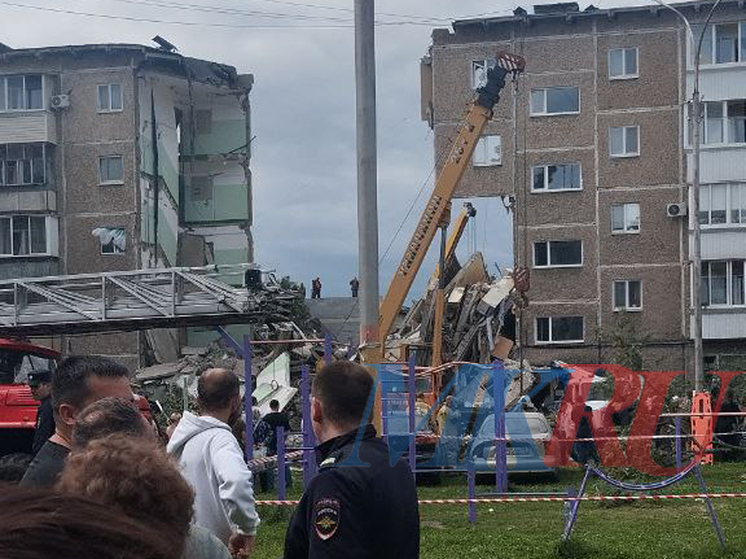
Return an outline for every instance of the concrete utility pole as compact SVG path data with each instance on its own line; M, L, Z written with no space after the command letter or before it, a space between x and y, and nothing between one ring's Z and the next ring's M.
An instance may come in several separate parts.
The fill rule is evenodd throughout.
M376 94L375 67L374 16L374 0L355 0L354 6L355 20L355 68L356 84L357 168L359 259L360 297L360 337L361 345L376 345L379 341L378 231L377 198Z
M710 10L699 35L695 37L691 24L681 11L665 3L661 0L654 0L660 5L672 11L683 20L687 30L691 47L694 51L694 79L693 90L690 108L690 119L692 123L692 146L693 150L692 171L692 181L689 193L689 201L690 213L689 222L693 233L692 237L691 256L692 291L691 297L692 313L692 322L691 327L694 344L694 391L699 393L703 391L704 368L703 342L702 335L702 308L701 293L702 289L701 262L701 229L699 221L700 163L701 127L703 116L703 109L699 88L700 66L700 56L703 39L713 14L721 0L717 0Z

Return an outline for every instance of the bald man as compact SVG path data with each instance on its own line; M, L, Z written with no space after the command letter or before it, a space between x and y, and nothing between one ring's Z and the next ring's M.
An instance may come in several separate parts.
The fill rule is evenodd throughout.
M226 544L234 557L248 556L253 547L259 520L255 507L251 473L247 467L239 445L230 428L240 417L242 407L238 377L230 371L223 369L209 369L200 376L198 383L198 405L201 412L199 416L185 411L169 441L167 449L178 461L184 476L195 491L194 522L210 531Z

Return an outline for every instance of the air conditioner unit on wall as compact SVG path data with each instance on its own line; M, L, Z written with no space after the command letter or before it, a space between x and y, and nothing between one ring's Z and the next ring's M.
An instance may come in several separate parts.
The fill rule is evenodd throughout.
M65 94L56 95L52 96L50 101L50 105L53 110L57 110L67 108L70 104L70 100L69 95Z
M685 203L674 203L666 205L666 213L667 217L672 218L682 217L687 215L687 207Z

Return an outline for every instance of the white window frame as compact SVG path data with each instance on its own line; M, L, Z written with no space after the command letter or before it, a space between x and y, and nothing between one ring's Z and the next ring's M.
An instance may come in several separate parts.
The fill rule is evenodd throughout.
M608 69L608 77L610 81L635 79L639 78L639 47L623 47L619 48L609 49L607 57ZM611 58L613 52L622 52L623 69L623 73L618 75L611 75ZM627 65L627 60L626 53L630 50L635 50L635 72L633 73L628 72Z
M109 257L112 256L120 256L126 254L126 245L124 250L118 248L113 242L105 244L103 244L99 237L100 253L101 255ZM122 230L125 235L126 240L126 229L123 227L105 227L103 228L114 230ZM111 243L113 250L111 251L105 251L104 248Z
M609 127L608 142L609 147L608 151L611 158L626 158L639 157L641 150L641 144L640 125L626 125L624 126L617 126ZM611 136L614 129L623 129L623 143L625 151L619 154L615 154L611 152L612 140ZM637 134L637 152L626 152L627 147L627 136L630 129L635 129Z
M746 145L746 141L735 141L731 135L731 120L743 119L746 127L746 116L730 116L728 113L728 102L734 102L741 101L746 103L746 99L726 99L728 100L708 101L704 102L703 107L703 118L701 130L701 135L702 147L706 148L712 146L742 146ZM718 121L722 140L718 142L711 142L709 136L710 122ZM720 104L722 117L708 118L710 107L715 104ZM687 127L688 139L687 143L691 148L692 142L691 120Z
M471 87L475 90L485 85L487 80L487 71L491 68L495 67L496 63L496 58L483 58L485 59L472 60L470 68L470 73ZM478 83L476 77L476 73L477 65L482 65L484 68L484 83Z
M626 202L628 203L612 204L610 207L610 223L611 231L613 235L635 234L639 234L641 230L641 215L640 204L636 202ZM620 230L615 230L614 227L613 213L615 207L623 207L623 215L624 227ZM637 206L637 213L639 220L638 229L629 228L631 220L628 214L629 207Z
M33 214L10 214L0 216L0 221L9 220L10 244L11 254L0 253L0 260L5 259L32 258L45 257L57 257L59 249L58 232L58 220L56 216ZM46 235L45 246L45 252L22 254L17 255L12 254L14 245L13 236L13 225L12 220L16 217L41 217L45 218L45 231ZM31 225L29 220L29 250L31 250Z
M124 96L122 87L120 83L108 83L104 84L98 84L96 90L96 98L97 112L101 114L114 113L122 112L124 109ZM112 108L112 86L117 86L119 90L119 94L120 108ZM100 104L100 92L101 88L106 88L109 102L109 107L102 107Z
M721 66L737 66L746 64L746 52L741 52L746 40L746 19L737 21L710 23L706 32L709 36L709 40L710 50L709 54L710 62L701 62L700 67ZM717 41L716 28L719 26L734 24L738 26L738 30L736 54L741 60L729 62L717 62ZM690 70L695 66L694 61L697 45L687 41L689 53L687 59ZM693 27L695 41L698 41L702 28L700 24ZM703 40L703 45L707 44Z
M542 241L535 241L532 246L533 262L533 267L537 269L566 268L582 268L584 264L584 248L582 240L571 239L573 240L560 240L550 241L546 240ZM574 264L552 264L551 249L551 242L579 242L581 250L580 252L581 258L580 263ZM547 265L536 265L536 244L547 244Z
M123 185L124 183L125 172L124 159L123 155L115 154L108 154L106 155L100 155L98 158L98 173L99 185L103 186L114 185ZM120 159L122 163L122 180L103 180L101 173L101 167L103 159L113 159L116 158Z
M569 163L565 163L541 165L536 165L531 168L531 193L543 194L569 192L578 192L583 190L583 176L581 163L577 162L573 162ZM563 167L571 165L577 165L578 167L579 184L578 188L549 189L549 176L548 167ZM541 189L535 189L534 176L537 169L543 169L544 177L544 187Z
M487 134L479 137L472 156L472 165L475 167L483 167L502 166L502 147L501 136L496 134ZM490 152L498 153L497 147L499 147L499 157L490 157Z
M536 345L555 345L584 343L585 333L585 317L582 315L569 315L567 316L548 316L536 317L534 321L534 339ZM575 340L561 340L557 341L553 340L553 323L555 319L562 319L565 318L580 318L582 322L582 338ZM549 341L538 340L538 322L543 319L549 320Z
M570 115L579 115L581 108L581 94L579 86L553 86L549 87L534 88L530 91L529 100L529 112L531 117L544 117ZM577 91L578 103L578 111L547 112L547 92L553 90L558 90L560 89L574 89ZM543 109L534 113L533 98L534 93L539 91L543 92Z
M711 283L712 279L711 264L716 263L726 263L726 303L720 303L714 304L710 302L705 303L705 296L702 297L703 305L707 308L746 308L746 292L741 293L744 300L744 304L733 304L733 266L734 262L743 262L744 272L746 275L746 260L736 260L710 260L702 262L704 273L704 266L707 265L707 278L703 277L702 280L706 285L708 292L708 298L711 302L712 292ZM746 291L746 278L745 277L743 288Z
M41 143L42 155L42 182L34 182L34 178L36 167L33 158L24 158L20 160L0 159L0 188L13 188L29 186L42 186L47 184L47 151L45 143ZM31 170L31 182L18 182L11 184L5 183L5 174L6 170L5 165L5 161L29 161ZM27 145L30 149L31 144L40 143L41 142L27 142L19 145L23 145L24 155ZM7 151L8 144L1 144L0 148L5 147Z
M629 280L614 280L612 283L612 307L614 312L641 312L643 308L643 284L642 280L636 279ZM634 282L639 284L640 301L640 305L636 307L630 306L630 283ZM617 306L616 301L616 284L625 284L625 302L623 306Z
M4 96L5 107L0 107L0 113L10 113L27 112L42 111L46 109L46 81L43 74L32 74L20 74L0 75L0 87ZM23 78L23 108L19 108L9 109L8 104L9 100L8 96L7 79L13 77L19 77ZM41 78L42 94L41 92L42 102L42 106L38 108L27 108L28 102L26 87L26 76L37 76Z
M704 184L700 186L700 212L699 221L702 228L711 229L741 227L746 227L746 194L746 181L731 181L733 182L713 183ZM726 190L726 223L712 224L712 186L724 186ZM741 212L741 221L737 222L732 222L732 213L735 208L734 203ZM733 200L733 185L739 186L740 194L739 192L740 199L736 201ZM701 216L705 211L707 214L707 222L702 221ZM706 197L706 204L704 201Z

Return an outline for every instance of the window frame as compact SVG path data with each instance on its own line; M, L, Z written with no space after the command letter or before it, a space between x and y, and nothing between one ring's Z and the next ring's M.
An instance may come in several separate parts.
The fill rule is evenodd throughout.
M2 94L0 96L4 101L4 107L0 107L0 113L14 113L27 112L42 111L46 110L46 81L43 74L28 73L30 74L14 74L0 75L0 89L2 89ZM22 108L9 108L9 102L7 82L9 78L16 78L18 77L22 78ZM26 78L31 76L40 78L41 88L41 107L29 108L28 97L28 90L26 84Z
M742 282L741 297L744 302L740 304L733 304L733 282L734 278L733 271L733 264L737 262L741 263L743 272L746 276L746 260L736 259L730 260L708 260L702 262L702 286L706 293L702 293L702 306L706 308L720 309L737 308L746 308L746 277ZM712 295L712 263L725 263L726 267L725 277L726 281L725 287L726 293L726 303L711 303ZM704 273L705 267L707 268L707 278Z
M13 188L36 187L47 185L47 179L48 153L46 143L42 142L24 142L26 143L8 144L0 144L0 152L4 147L6 157L0 157L0 188ZM8 161L13 161L17 164L19 162L28 161L30 170L30 182L16 182L11 184L6 181L6 165ZM27 157L27 150L31 150L36 144L40 144L41 150L42 181L34 181L36 168L35 157ZM23 159L11 159L7 157L7 151L9 145L21 146L23 153ZM20 177L24 174L21 172Z
M124 250L118 249L117 245L112 242L106 244L102 243L100 237L98 237L98 240L100 248L100 255L108 257L125 255L127 252L126 248L126 244ZM103 228L113 230L120 230L124 232L125 238L125 243L126 243L126 227L108 227L104 226ZM113 250L109 252L104 250L105 247L111 245Z
M746 20L739 20L735 21L726 21L707 24L707 31L709 35L709 39L703 39L703 45L708 44L710 49L708 62L700 62L700 68L704 67L741 66L746 64ZM726 25L736 25L738 29L736 40L736 55L740 59L735 61L721 62L717 62L717 36L716 32L717 28ZM693 69L695 65L696 46L688 40L688 53L687 60L689 69ZM702 29L702 24L693 26L695 40L698 40Z
M700 187L700 194L699 213L698 220L701 227L705 229L742 228L746 227L746 181L731 181L702 184ZM712 214L713 210L712 199L712 191L714 186L721 186L725 187L726 193L726 202L725 206L726 218L725 223L712 223ZM733 186L740 187L740 197L738 210L740 211L740 221L736 222L732 221L732 212L736 209L733 204ZM702 213L707 212L707 221L702 221ZM707 200L706 205L703 201L703 196L706 191ZM705 210L701 209L706 206Z
M96 91L96 98L97 112L100 114L119 113L124 111L124 97L121 83L111 82L112 83L97 84ZM118 86L119 90L119 94L120 108L112 108L112 86ZM107 88L108 109L101 107L100 103L101 99L100 94L101 88Z
M585 343L585 315L564 315L562 316L537 316L534 320L534 337L535 345L550 345L573 344ZM553 335L554 327L553 323L555 319L562 319L565 318L580 318L582 323L582 338L573 340L554 340ZM539 332L539 320L545 320L545 319L549 321L548 326L549 340L539 340L538 334Z
M621 159L639 157L641 153L641 142L640 125L623 125L621 126L610 126L608 136L608 150L610 158ZM612 130L616 129L621 129L623 132L623 142L625 152L618 154L612 153ZM637 152L626 152L627 142L627 134L629 129L637 129Z
M58 233L57 228L58 224L57 217L45 214L20 213L18 214L9 214L0 216L0 223L8 221L8 232L10 236L10 253L4 253L0 252L0 260L8 259L29 258L58 257ZM28 244L29 252L26 254L14 254L14 249L15 245L14 238L16 228L13 223L14 218L28 218ZM32 225L31 218L43 218L45 230L45 252L31 252L33 246ZM0 248L2 247L2 243L0 243Z
M529 117L548 117L574 115L579 115L581 112L581 95L580 86L551 86L534 88L529 91ZM547 112L548 100L547 93L551 90L557 90L559 89L574 89L577 91L578 107L577 111ZM533 101L534 92L537 92L542 90L543 94L543 108L542 112L534 112Z
M736 146L739 147L746 145L746 136L743 141L736 141L732 136L732 129L731 122L740 119L744 121L744 127L746 127L746 116L729 116L729 103L740 102L746 103L746 98L730 99L710 101L703 102L703 117L701 131L701 147L703 148ZM711 123L714 123L718 121L721 139L720 141L710 141L709 132ZM709 118L710 107L714 105L720 105L721 109L721 116ZM693 133L691 129L691 119L689 119L689 123L687 127L687 145L692 148L692 139Z
M98 174L99 186L123 185L125 181L125 170L124 159L123 155L117 154L108 154L106 155L99 155L98 160ZM122 176L121 180L103 180L102 173L102 164L103 160L108 159L114 159L117 158L121 160L122 167Z
M639 279L624 279L620 280L612 280L612 312L641 312L643 309L643 282ZM630 283L635 283L639 284L639 298L640 304L636 307L630 305ZM616 284L625 284L625 301L623 306L618 306L616 300Z
M533 264L533 268L538 269L567 268L582 268L584 264L584 248L582 240L574 239L572 240L559 240L551 241L547 240L539 241L534 241L532 244ZM580 242L580 262L573 264L552 264L551 248L551 244L559 242ZM542 243L547 245L547 265L537 265L536 260L536 245Z
M472 90L476 90L479 88L484 86L485 84L477 84L475 70L476 64L482 64L485 69L485 83L488 70L496 65L496 58L491 58L487 58L479 59L471 61L470 70L470 81Z
M498 134L484 134L478 139L472 155L472 167L497 167L503 165L502 154L502 137ZM490 160L486 160L483 162L477 162L476 156L480 147L480 143L483 145L488 144L487 138L497 138L500 149L500 157L499 162L493 162ZM489 145L487 145L482 149L489 153Z
M572 192L579 192L583 190L583 179L582 164L579 162L572 162L568 163L560 163L531 166L531 193L542 194ZM578 165L579 187L576 188L549 189L549 178L548 167L565 167L571 165ZM535 188L534 176L536 169L543 169L544 177L544 188L540 189Z
M610 207L610 226L612 235L640 234L641 230L641 211L639 202L623 202L625 203L611 204ZM630 229L628 224L629 220L627 213L627 208L631 206L637 206L637 214L639 219L638 228L636 229ZM623 207L623 216L624 228L620 230L614 228L614 207Z
M639 79L639 47L619 47L619 48L608 49L607 62L607 71L609 81L620 81L634 79ZM612 64L611 63L611 57L613 52L619 52L620 50L623 54L623 73L621 74L612 76L611 71ZM633 50L635 51L635 73L627 73L627 64L626 51Z

